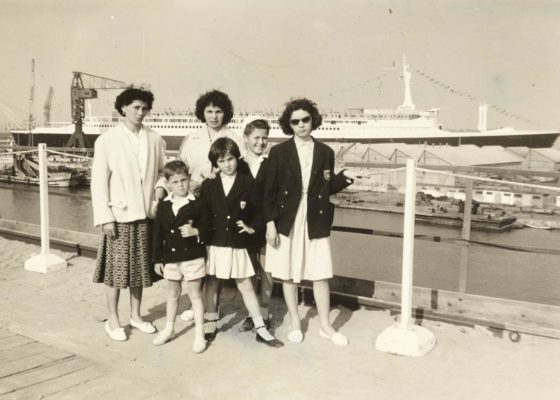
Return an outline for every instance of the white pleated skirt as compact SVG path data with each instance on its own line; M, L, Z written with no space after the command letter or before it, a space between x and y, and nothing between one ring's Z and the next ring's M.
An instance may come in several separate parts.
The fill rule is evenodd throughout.
M252 277L255 273L251 260L246 249L239 249L227 247L209 246L207 248L208 259L206 269L206 275L214 275L219 279L242 278Z
M329 237L314 239L309 239L307 217L307 195L303 193L298 209L292 229L289 236L279 235L280 239L280 243L278 248L274 248L267 243L266 249L265 270L271 273L274 278L285 280L292 280L297 283L303 280L308 280L312 281L333 278L333 270L331 250Z

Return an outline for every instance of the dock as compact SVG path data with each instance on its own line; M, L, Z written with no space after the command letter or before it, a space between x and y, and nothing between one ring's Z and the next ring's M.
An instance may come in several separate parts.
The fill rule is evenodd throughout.
M456 325L425 319L421 323L433 332L438 342L434 350L421 358L400 357L376 351L374 345L377 335L399 317L385 309L362 307L353 309L341 304L333 304L332 315L334 326L350 338L350 346L340 348L319 337L316 310L308 305L300 305L305 340L300 344L292 344L286 340L287 329L286 310L282 298L274 296L272 309L275 335L286 343L282 349L270 349L257 343L253 333L240 333L237 328L246 315L238 292L227 286L222 293L218 336L205 352L197 355L190 350L194 333L191 324L177 320L177 339L159 348L150 344L153 336L140 333L125 325L128 318L128 297L125 290L121 302L121 322L129 334L129 340L121 343L110 340L102 328L106 314L103 285L91 283L94 260L69 252L53 251L69 263L67 270L46 274L28 272L23 269L23 263L31 254L41 249L36 245L0 238L0 399L246 399L437 399L554 399L560 391L557 373L560 369L560 342L555 339L523 334L513 338L505 332L474 325ZM143 315L160 329L165 323L165 283L159 282L144 292ZM187 295L181 297L181 309L188 306Z

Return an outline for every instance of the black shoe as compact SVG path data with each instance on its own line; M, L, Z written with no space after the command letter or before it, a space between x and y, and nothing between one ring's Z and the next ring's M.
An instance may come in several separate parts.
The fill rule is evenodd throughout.
M204 335L206 341L209 342L213 341L216 337L218 329L217 330L217 325L214 330L210 332L205 332ZM205 323L210 322L214 322L217 324L218 319L215 319L211 320L205 319L204 321Z
M243 322L239 329L240 332L245 332L253 330L254 326L254 323L251 317L247 317Z
M213 332L209 332L204 334L204 337L207 342L209 342L213 341L216 337L217 333L217 329Z
M263 328L267 329L263 326L258 328L257 329L256 338L256 342L265 344L270 347L277 348L284 346L284 343L274 337L272 340L267 340L260 336L258 332L259 329Z

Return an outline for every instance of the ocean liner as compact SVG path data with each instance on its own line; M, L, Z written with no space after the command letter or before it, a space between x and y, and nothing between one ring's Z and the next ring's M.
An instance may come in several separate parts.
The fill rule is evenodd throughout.
M412 101L410 81L411 75L405 61L403 67L404 99L403 104L394 109L354 109L341 112L329 112L323 114L323 124L313 133L316 139L326 142L392 143L443 145L457 146L463 144L472 144L480 146L497 145L506 147L523 146L534 148L552 147L560 134L560 130L517 130L510 127L494 129L486 129L486 106L479 107L479 122L477 130L452 131L444 129L438 120L439 109L418 110ZM144 120L145 124L160 133L167 143L168 150L177 150L184 137L204 125L192 112L162 112L152 111ZM12 129L11 133L16 144L22 146L39 143L45 143L50 147L65 147L76 127L71 123L52 123L47 126L38 127L31 130ZM119 123L120 117L115 113L110 116L91 116L84 119L83 129L87 144L92 147L95 140L100 134ZM270 139L275 142L287 139L278 125L278 114L269 113L256 113L269 121L271 126ZM237 113L228 126L233 129L240 131L245 118L253 114L245 113Z

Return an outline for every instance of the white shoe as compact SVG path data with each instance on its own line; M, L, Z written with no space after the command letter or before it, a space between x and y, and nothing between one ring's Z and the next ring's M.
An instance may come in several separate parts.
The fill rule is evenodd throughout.
M289 341L293 342L294 343L301 343L303 340L303 334L301 330L299 329L297 330L290 330L287 335Z
M331 340L330 341L334 344L340 346L345 346L349 344L348 338L344 335L338 332L333 333L335 334L330 335L326 333L320 328L319 329L319 333L322 338L326 338Z
M145 333L152 334L156 332L156 328L149 322L144 321L140 323L135 322L134 320L130 319L129 321L131 326L138 329L142 332Z
M194 320L194 312L191 310L193 309L187 309L189 310L185 310L180 316L180 319L186 322L189 322Z
M206 348L206 339L205 341L204 337L199 337L195 336L192 347L192 351L195 353L199 353L203 352Z
M123 328L122 327L116 328L118 329L111 330L108 321L106 321L104 328L109 337L113 340L118 341L126 341L127 337Z
M171 340L175 338L175 333L173 330L171 331L164 330L157 335L152 342L154 346L159 346L164 344Z

